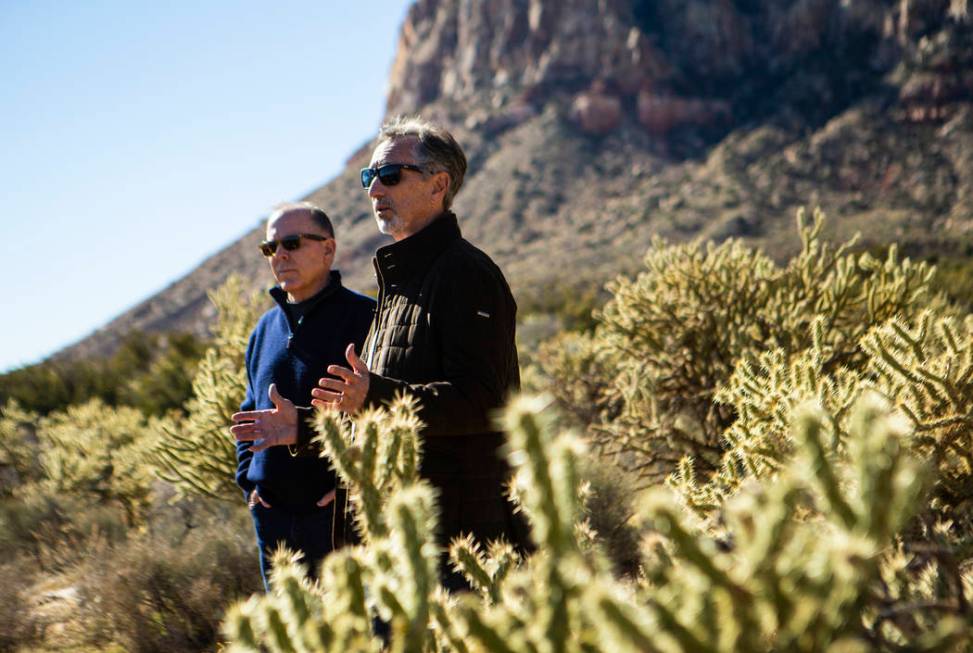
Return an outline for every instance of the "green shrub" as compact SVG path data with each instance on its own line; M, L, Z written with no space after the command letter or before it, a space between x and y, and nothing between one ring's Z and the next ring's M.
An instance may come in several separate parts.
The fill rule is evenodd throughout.
M73 360L52 359L0 375L0 405L14 400L27 410L45 414L98 398L111 407L123 405L135 407L149 415L161 415L170 410L179 409L191 393L190 381L204 344L190 334L175 333L164 336L134 331L125 336L115 353L105 359Z
M66 411L52 413L38 422L39 455L42 477L36 484L46 493L66 495L79 500L102 504L115 503L123 508L130 526L140 524L148 503L152 476L150 467L145 463L150 428L141 412L128 406L113 409L96 399L79 406L71 406Z
M207 347L206 343L189 334L176 333L156 338L154 344L157 350L144 370L131 376L119 391L119 403L137 408L147 415L163 416L171 411L183 409L184 405L193 395L192 380ZM117 378L125 379L123 370L113 371Z
M0 407L0 496L10 495L21 484L39 479L42 472L37 458L38 444L36 428L39 417L36 413L24 409L14 400Z
M193 396L185 405L186 415L159 423L152 459L160 477L176 486L182 494L208 496L229 501L238 499L239 491L235 484L236 456L235 442L228 432L232 414L238 411L245 394L246 372L244 359L249 335L265 306L259 295L244 293L241 279L233 277L209 296L218 310L218 322L214 330L213 344L206 350L192 383Z

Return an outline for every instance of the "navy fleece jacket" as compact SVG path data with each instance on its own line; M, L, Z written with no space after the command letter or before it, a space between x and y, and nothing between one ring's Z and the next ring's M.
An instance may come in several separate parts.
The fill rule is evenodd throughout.
M375 300L343 288L338 271L332 271L329 285L314 298L298 323L292 324L286 307L286 294L278 287L271 289L270 294L278 304L261 317L250 338L246 354L247 386L245 399L240 407L241 411L273 409L267 393L270 384L275 382L279 393L299 406L310 406L311 392L330 364L347 365L344 353L348 344L354 342L359 353L374 314ZM249 452L250 442L237 443L237 466L236 480L246 496L256 487L261 497L273 506L296 512L312 511L317 501L335 487L335 476L326 459L319 457L317 447L307 445L310 431L306 422L311 411L299 411L299 444L296 457L287 446L274 446L257 453Z

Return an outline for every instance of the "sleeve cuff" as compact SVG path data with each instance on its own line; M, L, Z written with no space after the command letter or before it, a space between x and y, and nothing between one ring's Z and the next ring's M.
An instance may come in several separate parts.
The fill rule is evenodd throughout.
M400 385L395 380L384 377L374 373L369 373L369 384L364 403L365 407L375 407L391 401Z
M310 441L317 435L313 425L314 411L314 407L309 407L297 406L297 440L293 450L296 455L305 455L316 448Z

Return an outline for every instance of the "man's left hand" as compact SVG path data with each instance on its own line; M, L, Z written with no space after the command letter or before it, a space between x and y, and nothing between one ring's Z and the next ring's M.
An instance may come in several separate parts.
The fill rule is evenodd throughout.
M293 445L297 443L297 410L294 403L277 393L276 384L271 384L268 390L269 398L276 408L270 409L237 412L231 416L234 424L230 429L237 441L253 441L250 451L259 452L276 445Z
M328 373L339 378L321 378L318 383L319 387L312 390L312 405L331 410L341 410L348 414L354 414L364 405L369 386L369 369L356 353L354 344L349 344L346 350L346 358L351 368L331 364L327 369Z

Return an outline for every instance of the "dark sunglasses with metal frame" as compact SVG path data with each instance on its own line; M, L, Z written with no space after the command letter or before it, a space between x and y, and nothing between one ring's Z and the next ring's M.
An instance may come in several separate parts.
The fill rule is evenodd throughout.
M330 237L317 234L305 233L286 236L278 240L262 241L259 245L260 250L264 256L271 257L276 253L278 245L282 246L285 251L293 251L300 248L302 238L318 241L325 241L330 239Z
M361 182L364 189L368 190L376 177L386 186L393 186L397 184L401 181L401 173L402 169L420 172L426 172L424 168L411 164L397 163L393 163L377 167L365 168L361 169Z

